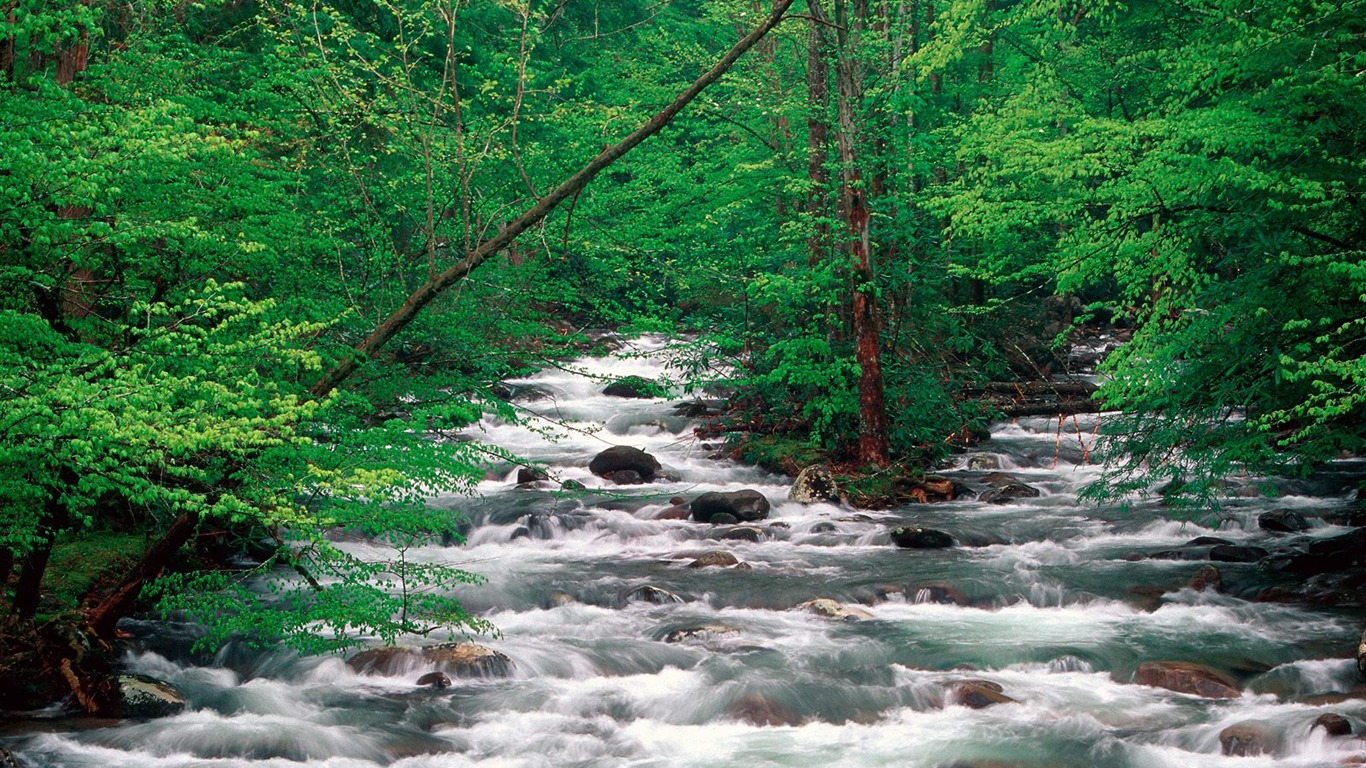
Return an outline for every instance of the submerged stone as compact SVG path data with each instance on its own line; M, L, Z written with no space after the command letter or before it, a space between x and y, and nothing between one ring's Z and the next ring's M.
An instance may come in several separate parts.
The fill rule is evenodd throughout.
M770 510L770 504L766 497L758 491L749 489L730 492L708 492L697 497L690 505L692 517L699 522L717 522L714 517L721 514L731 515L738 522L752 522L766 518Z
M923 549L938 549L949 548L955 546L955 540L950 534L934 529L915 527L895 527L890 530L890 535L893 543L900 548Z
M1239 698L1241 692L1236 682L1227 676L1212 669L1188 662L1170 661L1140 663L1134 678L1135 683L1213 699Z

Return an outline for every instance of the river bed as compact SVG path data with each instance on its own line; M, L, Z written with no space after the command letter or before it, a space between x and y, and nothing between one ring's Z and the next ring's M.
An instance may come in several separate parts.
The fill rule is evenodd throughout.
M167 680L187 694L191 709L174 717L37 731L10 744L27 765L162 768L305 767L309 768L626 767L808 766L1001 767L1329 766L1366 755L1366 742L1310 728L1319 715L1336 712L1366 730L1366 706L1352 653L1362 632L1360 614L1251 600L1271 579L1253 563L1220 563L1225 592L1186 587L1202 562L1134 556L1177 548L1202 535L1242 544L1267 541L1256 516L1272 508L1301 510L1312 522L1309 537L1346 532L1315 515L1349 504L1346 493L1231 499L1219 527L1173 521L1156 502L1114 506L1079 505L1074 494L1100 472L1088 459L1098 416L1026 419L994 426L993 435L944 474L978 489L989 469L967 469L970 456L986 456L1043 495L1004 504L961 501L877 511L786 501L791 479L719 459L666 400L603 397L604 382L623 375L664 376L661 338L633 341L630 355L583 359L513 384L521 408L552 418L531 427L488 420L466 434L546 465L555 481L519 489L512 465L480 485L478 497L438 497L431 504L461 509L472 521L465 546L425 546L408 557L459 565L488 579L459 593L468 610L496 624L502 636L477 640L512 659L509 678L458 679L445 691L418 688L413 675L358 675L341 659L227 648L214 659L196 659L164 650L193 627L133 621L126 628L147 641L126 659L130 670ZM730 527L656 518L674 497L741 488L759 490L774 504L755 541L725 538ZM1237 699L1207 699L1131 682L1139 663L1157 660L1199 662L1235 676L1244 692ZM586 471L590 458L609 445L631 445L652 453L677 479L640 486L615 486ZM941 551L893 547L888 530L896 525L941 528L964 544ZM1267 738L1266 755L1225 757L1219 735L1231 726L1251 723ZM955 697L967 680L994 684L1011 700L976 710ZM801 606L824 597L867 613L861 620L833 620ZM729 550L749 568L688 568L701 553ZM645 585L668 591L679 602L630 599ZM585 492L558 491L562 480L582 482Z

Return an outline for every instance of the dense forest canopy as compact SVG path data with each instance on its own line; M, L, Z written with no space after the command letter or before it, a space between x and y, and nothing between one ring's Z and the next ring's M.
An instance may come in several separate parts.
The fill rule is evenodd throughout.
M788 7L742 0L557 0L84 2L12 0L0 6L0 560L11 634L38 625L86 625L99 637L145 598L236 616L219 627L326 648L362 631L384 636L486 626L431 590L472 575L405 562L406 547L459 526L422 505L425 493L471 487L495 447L440 439L492 409L515 419L494 385L585 344L584 328L663 329L696 340L678 351L678 371L690 385L728 384L733 427L857 465L926 467L995 412L967 394L981 381L1044 378L1066 365L1054 349L1079 327L1132 329L1132 339L1106 360L1099 402L1119 411L1108 494L1138 492L1163 479L1174 502L1210 504L1225 474L1306 467L1361 448L1366 412L1366 17L1362 2L1179 3L813 0ZM758 42L652 136L465 271L379 346L353 351L426 284L475 252L670 104L748 34ZM51 558L80 545L100 555L73 595L53 588ZM392 556L364 561L328 544L337 527L383 537ZM279 578L272 601L240 585L263 575ZM315 383L354 361L336 388ZM225 568L245 551L257 568Z

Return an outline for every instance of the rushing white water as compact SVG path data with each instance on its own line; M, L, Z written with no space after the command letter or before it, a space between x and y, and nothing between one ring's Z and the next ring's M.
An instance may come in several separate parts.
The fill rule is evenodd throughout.
M509 678L459 679L447 690L418 689L414 674L359 676L338 659L226 649L213 661L130 653L128 668L166 680L186 692L192 707L180 716L83 728L61 723L9 743L32 766L403 768L523 767L908 766L1326 766L1366 754L1366 741L1309 730L1318 715L1335 711L1362 726L1366 713L1351 652L1361 628L1349 614L1248 600L1265 581L1252 564L1221 564L1227 594L1184 588L1200 561L1126 557L1180 547L1200 535L1242 544L1264 540L1254 521L1269 502L1241 499L1219 528L1170 521L1152 504L1127 510L1078 505L1074 492L1098 476L1086 459L1096 436L1095 416L1000 425L981 450L1043 495L1002 505L966 501L877 512L787 502L788 479L716 459L665 400L623 400L600 395L606 380L625 375L662 376L661 338L635 341L636 356L581 360L516 383L521 408L548 418L517 425L488 420L469 434L538 462L558 481L517 489L513 466L498 469L473 498L436 498L432 504L465 511L473 523L464 547L426 546L408 554L419 561L458 563L488 579L459 593L466 606L496 624L502 636L481 640L514 661ZM676 497L743 488L758 489L774 503L757 542L722 538L729 528L655 517ZM1131 683L1135 668L1149 659L1206 663L1241 677L1245 693L1234 700L1209 700ZM657 456L672 478L646 486L615 486L586 471L591 457L610 444L638 446ZM912 551L891 546L888 528L907 524L940 527L970 546ZM1252 722L1270 736L1267 755L1225 758L1218 738L1224 728ZM994 682L1012 700L979 710L956 703L953 686L971 680ZM870 618L838 622L800 607L820 596L857 606ZM695 556L726 549L751 568L688 568ZM660 604L626 599L646 584L672 591L683 601ZM1276 506L1313 510L1342 502L1308 496L1277 500ZM979 487L986 471L967 469L966 458L946 474ZM149 621L129 628L146 639L178 629ZM587 492L559 492L563 479L583 482ZM1320 523L1310 536L1340 531Z

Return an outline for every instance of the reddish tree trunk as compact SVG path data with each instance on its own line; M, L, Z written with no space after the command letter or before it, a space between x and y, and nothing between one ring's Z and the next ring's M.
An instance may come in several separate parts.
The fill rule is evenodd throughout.
M147 582L160 576L178 550L191 539L198 527L200 517L194 512L182 512L167 530L147 551L134 569L129 572L114 591L86 614L86 623L93 635L106 640L113 638L117 621L129 612Z

